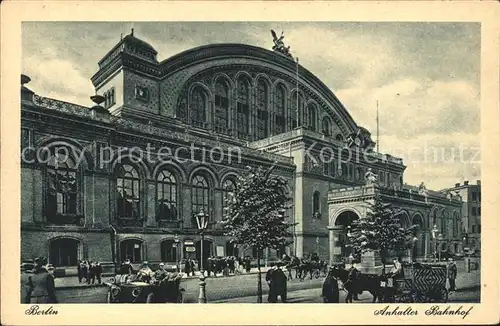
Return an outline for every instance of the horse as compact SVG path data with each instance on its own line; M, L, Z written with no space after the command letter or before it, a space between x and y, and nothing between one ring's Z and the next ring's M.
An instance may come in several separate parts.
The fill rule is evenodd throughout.
M292 269L296 270L295 271L295 278L297 278L299 273L300 259L297 257L293 255L292 255L288 261L286 267L288 271L288 280L292 280L293 279L292 274Z
M373 275L365 274L358 272L354 273L350 271L340 267L335 267L333 270L332 275L340 279L344 285L344 288L348 291L345 301L347 303L352 303L353 295L357 293L360 294L364 291L368 291L373 297L372 303L375 303L379 298L379 303L382 296L382 289L380 283L382 279L383 281L383 276L377 275Z

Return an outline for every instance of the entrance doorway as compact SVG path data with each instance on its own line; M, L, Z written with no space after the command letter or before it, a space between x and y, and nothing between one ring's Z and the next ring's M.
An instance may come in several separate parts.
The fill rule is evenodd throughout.
M213 242L209 240L204 240L203 245L203 268L206 269L207 267L207 261L209 257L213 255ZM201 240L200 240L196 242L196 259L198 263L198 269L201 269Z
M80 241L72 238L59 238L53 240L50 242L49 257L49 263L55 266L76 266L78 262L78 257Z
M350 256L353 252L352 247L350 247L349 239L347 235L349 231L353 221L359 219L359 216L355 212L351 211L345 211L339 215L335 221L335 225L338 229L340 226L340 230L337 235L338 237L337 243L335 244L337 248L340 248L340 255L342 258L346 258Z

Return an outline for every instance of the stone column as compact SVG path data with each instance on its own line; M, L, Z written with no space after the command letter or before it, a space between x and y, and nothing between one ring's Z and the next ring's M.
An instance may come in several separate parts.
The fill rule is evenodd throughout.
M333 227L328 227L329 231L329 237L330 259L330 263L332 263L339 260L342 253L342 248L338 246L336 246L336 244L339 240L340 235L344 232L344 230L342 226L337 226Z
M156 189L155 182L153 181L149 181L147 182L146 203L146 226L151 227L157 226L156 225L156 209L155 205Z

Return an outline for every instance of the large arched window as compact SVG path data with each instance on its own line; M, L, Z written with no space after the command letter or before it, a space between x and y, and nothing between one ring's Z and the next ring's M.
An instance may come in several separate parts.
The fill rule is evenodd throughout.
M229 103L228 90L226 86L220 81L218 81L215 86L215 116L214 127L217 132L226 133L228 132L229 124L228 125L229 119Z
M324 117L322 121L322 133L326 136L330 136L331 134L331 122L329 117Z
M459 225L460 221L459 214L456 212L454 212L453 217L453 237L458 237L459 233Z
M79 173L76 168L75 162L67 153L68 150L62 151L57 152L52 151L49 159L47 163L47 183L48 187L47 191L45 212L48 222L58 224L71 224L78 223L76 216L78 212Z
M117 183L117 216L124 219L133 218L138 218L140 214L140 179L137 170L132 166L128 164L124 164L119 167L117 174L116 185Z
M177 220L178 216L178 207L177 203L178 197L177 181L175 177L169 170L164 170L158 174L157 181L157 221L165 220L169 221L173 221Z
M173 240L165 240L161 242L161 260L164 262L169 262L174 263L172 262L177 262L178 258L177 257L178 248L176 247L180 245Z
M275 99L275 109L276 113L275 122L275 133L278 134L285 132L286 125L285 114L285 106L286 104L285 91L282 85L280 85L276 88Z
M320 195L319 191L315 191L313 194L313 217L318 218L320 217L320 212L321 214L320 207Z
M230 200L231 200L234 190L235 192L236 187L235 183L233 179L226 179L223 184L223 197L222 201L223 213L223 217L226 213L225 209L228 205Z
M243 78L238 79L237 100L237 109L236 124L238 135L238 137L244 138L248 138L249 130L249 110L250 98L249 89L250 91L249 83Z
M267 138L268 134L268 87L265 81L261 79L257 85L257 139Z
M298 95L297 96L297 92L294 92L292 97L291 100L290 106L291 110L289 115L290 119L290 123L291 129L296 128L296 127L301 125L301 112L303 108L304 104L304 102L302 96Z
M192 182L192 214L198 214L202 209L211 219L210 212L210 189L208 181L203 175L198 174L193 177Z
M307 109L308 116L307 114L308 121L307 121L309 129L316 131L317 129L317 110L315 105L313 104L309 104L308 107L308 111Z
M440 222L440 231L444 238L447 234L447 222L448 218L447 213L446 211L442 211Z
M120 242L120 258L122 262L129 258L132 263L138 263L143 261L144 255L144 245L142 241L137 239L128 239Z
M190 105L190 111L191 121L194 126L203 127L205 126L206 121L207 99L206 95L204 91L201 87L197 87L192 90Z

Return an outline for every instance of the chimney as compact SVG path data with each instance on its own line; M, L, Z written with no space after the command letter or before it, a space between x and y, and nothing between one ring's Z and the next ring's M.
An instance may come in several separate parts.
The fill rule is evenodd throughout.
M26 87L24 85L29 83L31 80L27 75L21 74L21 101L27 101L32 103L33 102L33 98L34 92L29 89Z
M466 186L469 185L469 181L464 181L464 185Z
M481 186L481 180L478 180L476 181L478 186Z
M460 187L460 183L456 183L455 185L455 189L456 188Z
M93 118L99 120L109 121L109 115L110 117L109 111L102 106L100 104L106 100L103 96L97 94L90 97L90 98L95 104L91 109Z

